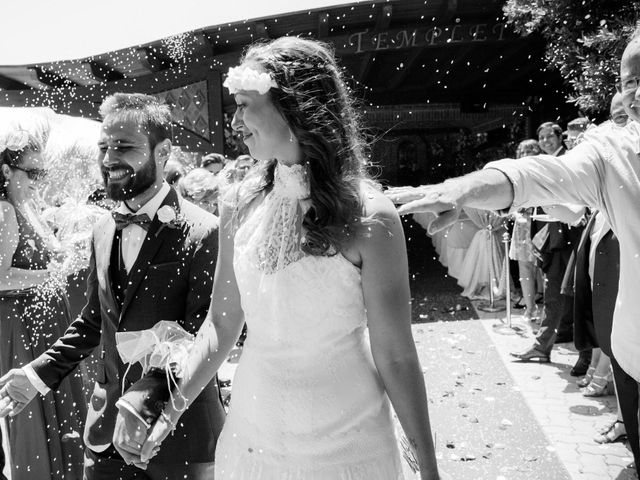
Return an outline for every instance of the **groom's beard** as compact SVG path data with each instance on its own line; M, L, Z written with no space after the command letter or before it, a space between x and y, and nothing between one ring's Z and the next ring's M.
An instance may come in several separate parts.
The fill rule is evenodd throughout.
M107 196L111 199L117 201L122 201L131 199L142 193L153 185L156 178L157 168L155 160L154 152L151 152L149 160L143 165L141 169L135 172L131 168L127 168L130 174L122 180L113 181L109 179L108 169L102 168L103 179Z

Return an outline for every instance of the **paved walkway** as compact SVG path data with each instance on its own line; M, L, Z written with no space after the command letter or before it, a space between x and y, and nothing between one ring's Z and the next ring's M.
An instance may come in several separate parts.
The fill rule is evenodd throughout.
M478 311L482 323L515 383L522 393L536 420L550 441L550 447L556 452L574 480L624 480L637 478L634 470L625 467L633 461L631 453L623 443L600 445L592 441L597 429L614 419L617 408L615 396L588 398L583 396L569 372L578 356L572 344L561 344L554 347L549 364L515 362L508 352L522 350L531 345L533 337L530 326L519 316L512 317L512 325L521 328L521 334L511 334L512 330L504 327L505 318L496 320L496 315Z

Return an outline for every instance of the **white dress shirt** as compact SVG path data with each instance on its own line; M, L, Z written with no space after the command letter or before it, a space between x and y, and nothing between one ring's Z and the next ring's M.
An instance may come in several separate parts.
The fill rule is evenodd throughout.
M565 203L587 205L600 210L618 238L620 247L620 271L619 290L614 314L611 341L613 354L623 369L640 383L640 319L637 300L640 278L640 124L631 121L625 128L603 125L585 132L583 141L563 156L560 162L556 157L542 155L515 160L507 159L489 163L485 168L498 169L508 177L513 187L514 197L511 209L515 210L532 206Z
M135 224L130 224L122 230L121 251L127 273L129 272L135 263L147 233L145 229ZM140 215L146 213L152 221L153 220L160 206L170 191L170 186L164 182L161 187L154 197L153 197L143 206L136 212L131 211L123 201L116 209L119 213L126 214L135 214ZM50 389L40 378L30 364L26 364L23 368L24 373L35 388L43 395L48 393Z
M146 237L147 231L137 224L130 224L121 231L121 251L127 273L129 273L137 258L143 243ZM116 211L123 214L133 214L138 215L147 214L152 221L157 211L170 190L169 184L163 182L162 186L155 196L150 200L135 213L127 207L125 202L121 202Z

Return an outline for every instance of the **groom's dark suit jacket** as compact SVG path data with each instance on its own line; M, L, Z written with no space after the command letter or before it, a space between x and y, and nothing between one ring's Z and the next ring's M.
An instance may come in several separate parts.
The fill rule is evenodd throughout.
M126 368L116 351L116 331L136 331L150 328L161 319L178 321L188 331L195 334L206 316L210 300L217 253L217 218L181 198L171 189L161 206L169 205L184 217L183 225L178 228L163 225L156 216L151 224L137 259L128 276L124 273L124 290L121 299L116 296L118 271L121 277L123 269L109 263L119 255L118 235L112 215L106 215L94 225L90 271L87 282L87 303L80 316L51 348L31 364L46 385L53 388L99 345L100 351L97 378L89 405L84 437L86 445L94 451L103 451L111 445L117 412L115 404L122 392L141 377L141 369L137 363L124 378ZM216 441L224 420L224 410L221 404L216 380L203 391L182 417L175 432L166 439L153 463L213 462Z

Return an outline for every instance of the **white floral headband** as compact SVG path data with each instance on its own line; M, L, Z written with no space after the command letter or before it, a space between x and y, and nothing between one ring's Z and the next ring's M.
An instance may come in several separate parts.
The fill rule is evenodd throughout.
M1 153L8 149L15 152L22 150L29 145L29 141L30 137L28 132L24 130L17 130L5 135L0 138L0 153Z
M229 69L226 79L222 85L227 88L232 95L242 90L251 90L256 91L262 95L268 92L270 88L277 87L277 83L269 73L260 72L246 65L242 65L237 67L233 67Z

